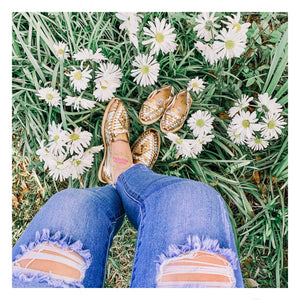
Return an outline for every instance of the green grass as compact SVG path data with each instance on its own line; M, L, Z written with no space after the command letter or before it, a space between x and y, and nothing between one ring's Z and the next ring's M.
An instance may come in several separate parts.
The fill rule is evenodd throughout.
M80 187L79 181L54 182L49 176L35 153L39 146L37 140L46 139L49 121L63 122L64 126L80 126L93 133L92 145L102 144L100 129L106 103L99 103L90 111L77 113L68 107L50 108L35 96L37 89L45 84L59 89L63 96L72 94L68 79L63 71L75 62L59 62L52 51L52 44L61 41L66 42L73 53L85 47L95 50L101 46L103 54L112 62L119 65L123 73L122 84L115 95L123 100L127 108L131 122L131 143L148 127L141 125L138 119L139 108L152 90L165 84L172 84L177 92L186 87L189 80L198 76L208 83L206 89L199 95L192 93L193 101L190 114L200 109L209 109L215 118L214 125L215 138L196 159L177 158L175 148L170 146L170 142L161 134L162 140L159 158L153 169L157 173L202 181L214 187L225 199L235 235L244 279L247 286L270 287L288 287L287 265L288 229L288 167L287 156L288 152L287 125L278 140L272 142L266 150L255 152L246 147L236 145L227 138L226 131L229 121L224 115L241 94L255 96L267 91L284 106L283 117L288 120L287 33L288 18L286 13L242 13L243 20L253 24L248 32L247 49L240 57L221 61L215 66L208 65L194 47L196 36L194 31L196 12L184 13L145 13L143 24L157 16L166 18L176 29L178 47L174 53L164 55L159 54L157 58L161 68L157 85L144 88L136 85L130 75L132 57L137 55L137 51L124 33L119 31L119 22L113 13L55 13L12 13L12 85L13 101L12 106L13 158L13 212L12 239L14 244L38 210L55 192L68 187ZM136 237L136 232L126 219L115 239L108 258L106 287L129 287ZM93 167L82 176L83 187L92 187L102 185L96 176L102 157L102 152L96 156ZM178 135L193 138L190 131L185 124ZM139 40L143 41L143 34L141 29L138 34ZM84 94L92 98L92 88ZM152 126L160 131L158 122ZM141 53L147 52L147 48L143 46Z

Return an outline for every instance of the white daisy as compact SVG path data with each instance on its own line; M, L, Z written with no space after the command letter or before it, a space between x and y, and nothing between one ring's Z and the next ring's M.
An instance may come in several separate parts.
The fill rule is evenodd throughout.
M198 41L195 43L195 47L197 48L208 63L213 64L218 61L218 57L215 50L213 46L209 44L203 44L202 42Z
M83 152L83 149L88 147L90 143L92 136L92 134L90 132L86 131L81 131L81 127L76 127L73 131L69 129L69 131L67 135L67 144L68 142L69 151L71 155L75 152L78 154Z
M175 144L177 150L177 154L182 156L185 157L189 157L196 158L196 153L193 147L194 140L190 139L182 139L176 134L172 133L169 133L165 136Z
M38 141L40 147L36 152L36 153L39 157L40 161L46 161L44 160L48 158L47 157L50 152L48 148L46 147L48 146L44 146L45 140L41 140L43 141Z
M91 167L92 167L93 161L93 155L85 155L81 154L79 155L75 155L70 158L70 174L72 177L72 179L76 179L82 175L85 171Z
M218 36L216 36L216 40L213 45L215 50L218 55L219 58L223 58L225 57L228 59L234 57L240 57L240 55L244 52L246 45L245 41L243 40L243 36L235 30L233 29L229 29L228 31L224 28L223 28Z
M97 63L98 63L103 60L107 60L107 58L101 53L99 52L103 49L99 48L98 48L95 53L90 49L83 49L78 52L75 55L74 53L74 58L78 61L82 61L82 63L88 60L94 61Z
M94 159L94 154L99 152L104 149L104 146L102 145L98 145L100 146L95 146L88 149L83 152L82 156L82 160L85 161L90 161L91 165L93 163Z
M236 134L241 134L243 138L244 137L250 139L255 131L259 131L261 129L261 125L257 123L258 119L256 117L256 113L255 111L251 113L249 111L245 112L243 110L238 114L236 114L232 120L232 125L236 130Z
M132 44L133 42L133 44L136 48L139 52L139 48L138 39L136 35L132 33L129 33L129 39Z
M282 107L280 103L276 103L277 98L271 99L271 97L267 94L269 93L265 93L261 95L258 95L258 100L260 101L257 101L258 106L258 110L259 112L272 113L276 114L281 112L282 111Z
M197 139L196 139L198 143L204 145L212 141L212 139L216 136L202 132L200 135L198 135Z
M214 23L217 19L217 17L214 17L215 13L210 14L206 12L201 14L196 18L196 22L200 23L194 27L194 30L197 31L197 36L204 39L206 42L211 40L213 36L217 34L216 28L220 28L220 25Z
M118 86L119 87L121 83L121 80L120 80L123 76L123 75L119 66L111 63L112 62L107 62L105 63L100 63L98 70L97 72L96 70L96 78L110 78L110 81L114 80Z
M124 12L126 13L116 13L116 15L119 19L125 21L118 27L122 30L124 29L128 31L130 42L132 42L137 49L139 49L137 36L136 35L138 30L139 24L142 20L143 16L141 14L133 13L128 13Z
M255 137L255 136L248 140L247 141L247 145L252 149L256 151L258 150L262 150L266 148L269 144L269 142L268 141L263 139L264 138Z
M69 58L69 54L68 52L69 50L67 44L62 42L57 43L59 44L54 44L53 47L57 56L62 59L62 58L67 59Z
M45 146L44 145L45 140L41 140L43 141L39 142L40 147L36 152L36 153L39 157L39 160L43 162L44 160L44 170L45 170L49 167L50 167L55 164L55 158L51 151L50 150L48 146L49 145Z
M98 145L100 146L94 146L90 148L89 148L85 151L83 155L89 155L97 153L104 149L104 146L102 145Z
M230 138L235 144L240 145L244 145L246 141L246 138L241 133L237 133L237 129L230 123L230 126L229 124L227 132Z
M88 168L92 167L94 159L94 154L99 152L100 151L104 149L103 145L99 145L101 146L95 146L88 149L82 153L78 155L74 155L74 156L70 158L70 172L72 176L72 180L77 178L85 172Z
M253 99L253 97L250 97L250 98L246 95L242 95L240 99L238 99L234 106L229 109L228 115L231 117L232 117L237 113L243 110L243 108L245 108L249 106L249 104Z
M142 21L143 15L132 12L121 12L117 13L116 12L116 17L123 21L125 21L118 27L122 30L124 29L129 31L131 33L136 34L138 30L138 26L141 21Z
M74 105L74 110L75 108L78 112L80 108L86 109L90 109L94 107L95 105L95 101L88 100L81 97L80 96L76 97L67 96L64 100L65 101L67 106L71 106Z
M69 160L64 160L66 159L66 155L57 155L59 156L55 156L55 164L52 165L49 169L49 174L54 180L58 180L62 181L69 177L70 175L70 164Z
M88 70L88 67L84 70L79 69L79 70L72 66L73 70L70 74L65 74L70 77L71 85L72 86L74 87L74 90L80 92L88 87L88 83L91 78L91 76L90 74L92 70Z
M238 12L237 15L232 15L232 17L228 16L225 16L226 19L227 17L228 22L226 21L221 21L225 24L226 24L228 29L233 29L235 30L243 36L246 42L247 35L246 37L246 34L248 30L248 28L252 25L249 23L245 23L241 24L240 21L240 12Z
M107 60L107 58L101 53L102 49L100 48L99 47L93 55L93 56L92 60L97 63L99 63L104 60Z
M57 90L56 90L51 87L46 87L48 88L41 88L36 95L41 99L39 100L45 100L49 106L54 106L54 107L58 106L61 102L61 98Z
M287 123L284 120L282 116L278 113L272 114L274 113L268 113L267 112L266 117L262 117L263 121L264 121L261 125L262 135L264 138L268 140L273 138L277 139L278 138L278 134L281 134L284 127Z
M196 93L198 94L198 93L203 91L205 87L204 85L204 81L203 80L198 78L198 75L196 78L192 79L189 81L187 90L192 90Z
M63 154L66 152L65 145L66 147L67 137L67 132L60 127L62 127L62 123L56 125L54 121L52 121L52 123L49 127L48 133L49 137L48 142L49 140L48 146L50 151L55 155Z
M204 111L198 110L198 111L192 114L188 120L187 123L191 130L193 130L193 135L196 137L203 133L205 134L209 133L213 129L213 125L212 124L214 119L208 111Z
M152 37L148 40L142 42L142 44L146 45L147 44L151 44L151 50L150 55L157 54L158 54L161 49L162 53L174 52L178 44L174 42L177 34L173 33L174 29L173 27L172 29L170 24L166 24L166 19L164 18L160 21L156 16L155 20L155 24L149 20L148 23L150 25L150 29L144 27L144 31L145 35Z
M96 85L96 89L94 90L93 94L98 101L107 101L114 97L114 94L118 85L118 84L113 77L109 76L109 78L99 78L95 80Z
M80 50L72 56L74 57L76 61L81 61L92 60L93 56L93 51L90 49L82 49Z
M159 75L160 66L156 59L149 55L141 54L137 55L135 59L132 64L132 65L137 68L133 70L132 69L131 74L134 78L135 76L134 81L138 84L142 86L153 85L157 81L158 73Z
M214 137L214 135L209 135L205 133L202 132L194 141L194 143L192 145L193 150L196 154L200 154L201 153L203 149L203 145L207 144L207 143L211 142Z

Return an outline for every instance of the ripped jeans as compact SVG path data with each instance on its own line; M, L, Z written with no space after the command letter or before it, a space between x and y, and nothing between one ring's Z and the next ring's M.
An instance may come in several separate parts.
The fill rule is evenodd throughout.
M66 189L52 196L33 219L13 248L13 287L103 287L107 257L114 236L121 226L125 212L132 224L138 231L133 268L130 287L135 288L172 287L244 287L233 234L224 200L213 188L203 183L171 176L157 174L142 164L136 164L124 172L119 176L115 187L109 185L102 187L82 189Z

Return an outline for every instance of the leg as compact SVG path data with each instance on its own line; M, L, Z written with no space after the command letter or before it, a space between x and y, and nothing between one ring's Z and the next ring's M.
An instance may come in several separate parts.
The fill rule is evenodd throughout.
M13 248L12 254L13 262L13 287L102 287L104 283L106 260L113 237L120 227L124 216L124 211L118 194L111 185L103 187L86 189L66 189L54 195L41 209L33 219Z
M123 205L129 219L138 230L138 236L131 285L133 287L243 287L243 283L232 230L224 201L220 195L211 187L203 183L180 178L156 174L142 164L136 164L120 175L117 180L116 187L122 199Z

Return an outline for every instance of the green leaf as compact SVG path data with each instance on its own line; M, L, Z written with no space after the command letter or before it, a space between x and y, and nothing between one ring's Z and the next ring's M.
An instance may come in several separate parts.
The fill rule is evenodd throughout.
M283 36L280 42L276 47L275 53L273 57L271 65L266 79L265 84L263 88L262 93L265 93L268 88L270 82L278 65L280 59L284 54L284 52L287 56L287 50L285 53L285 49L287 48L288 35L288 31L286 31ZM278 78L276 78L274 82L271 84L274 86L276 86ZM281 70L280 70L280 71L284 72Z
M250 78L247 80L246 87L248 87L252 85L253 83L254 85L255 79L253 76L252 78Z

